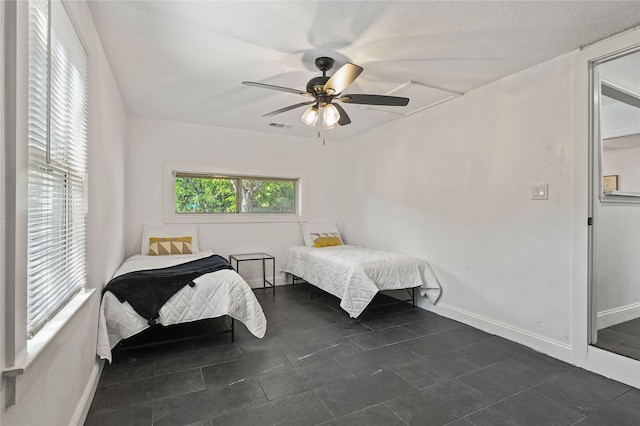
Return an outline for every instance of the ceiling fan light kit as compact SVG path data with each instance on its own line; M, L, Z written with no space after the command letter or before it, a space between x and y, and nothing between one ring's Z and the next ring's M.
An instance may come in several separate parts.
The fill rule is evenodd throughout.
M308 109L302 116L301 121L308 126L313 127L316 125L318 118L318 111L319 109L317 105L314 105Z
M330 129L335 128L338 124L340 118L340 114L336 107L330 103L325 105L323 113L323 127L326 129Z
M290 88L249 81L241 82L245 85L298 94L314 98L314 100L292 105L263 115L264 116L271 116L303 106L313 104L301 117L302 122L311 127L315 126L318 120L319 108L323 108L323 128L328 129L348 125L351 121L345 110L333 101L357 104L369 105L406 106L410 98L367 94L341 94L345 89L354 82L363 70L360 66L351 63L347 63L340 68L329 78L325 73L333 67L334 59L327 57L320 57L315 60L316 67L322 72L322 76L313 78L307 83L306 92Z

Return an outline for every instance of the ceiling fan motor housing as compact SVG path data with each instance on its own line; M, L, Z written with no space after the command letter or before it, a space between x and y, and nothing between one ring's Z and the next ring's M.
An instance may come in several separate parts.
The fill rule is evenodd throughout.
M334 59L333 59L329 57L319 57L315 59L315 64L316 68L324 73L332 68L334 64Z
M306 88L306 91L312 95L315 96L324 92L324 86L330 77L322 76L320 77L315 77L308 81Z
M331 101L330 97L325 94L324 87L329 79L326 75L326 72L332 68L334 64L334 59L327 57L319 57L315 59L315 65L318 70L322 71L323 75L319 77L314 77L307 83L306 90L308 93L315 97L318 103L318 106L322 107Z

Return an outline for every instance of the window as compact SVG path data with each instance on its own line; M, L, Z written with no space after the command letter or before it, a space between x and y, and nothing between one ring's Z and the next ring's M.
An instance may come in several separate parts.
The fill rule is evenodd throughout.
M295 194L296 180L258 177L224 176L213 176L193 174L175 173L175 213L179 214L224 213L265 213L270 214L295 213Z
M27 332L30 339L84 287L87 275L86 260L86 188L87 166L88 64L87 55L62 1L30 1L28 8L29 23L28 64L28 154L27 287Z
M257 222L280 221L301 221L302 208L301 199L303 176L301 172L250 173L246 171L219 169L214 173L205 171L201 168L178 165L165 165L167 200L165 211L165 221L170 223L201 222Z

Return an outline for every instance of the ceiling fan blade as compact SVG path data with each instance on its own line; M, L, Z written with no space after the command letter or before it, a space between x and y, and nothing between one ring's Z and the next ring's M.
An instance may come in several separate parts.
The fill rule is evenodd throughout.
M335 72L324 85L324 91L329 94L338 94L345 90L360 74L363 70L363 68L351 63L347 63Z
M279 86L262 83L247 81L243 81L242 84L244 85L257 87L267 89L282 91L307 96L312 96L308 92L296 89Z
M263 115L263 117L266 117L271 116L285 112L291 110L307 105L309 105L315 102L315 100L310 100L312 101L309 101L292 105L273 111Z
M347 94L335 99L347 103L362 104L375 105L398 106L406 106L409 102L409 98L392 96L381 95L361 94Z
M343 126L347 125L351 123L351 121L345 110L338 104L337 103L333 103L333 104L339 112L340 116L338 123L339 126Z

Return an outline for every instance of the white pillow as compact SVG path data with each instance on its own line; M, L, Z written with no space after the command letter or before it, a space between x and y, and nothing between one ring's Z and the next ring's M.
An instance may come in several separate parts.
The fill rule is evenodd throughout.
M313 238L310 233L336 233L340 237L339 232L337 227L335 223L316 223L300 222L302 232L305 246L311 247L315 247Z
M149 238L152 237L166 238L173 237L181 237L190 236L192 237L191 248L192 253L199 252L198 225L161 225L155 226L143 225L141 251L141 255L148 255L150 246Z

